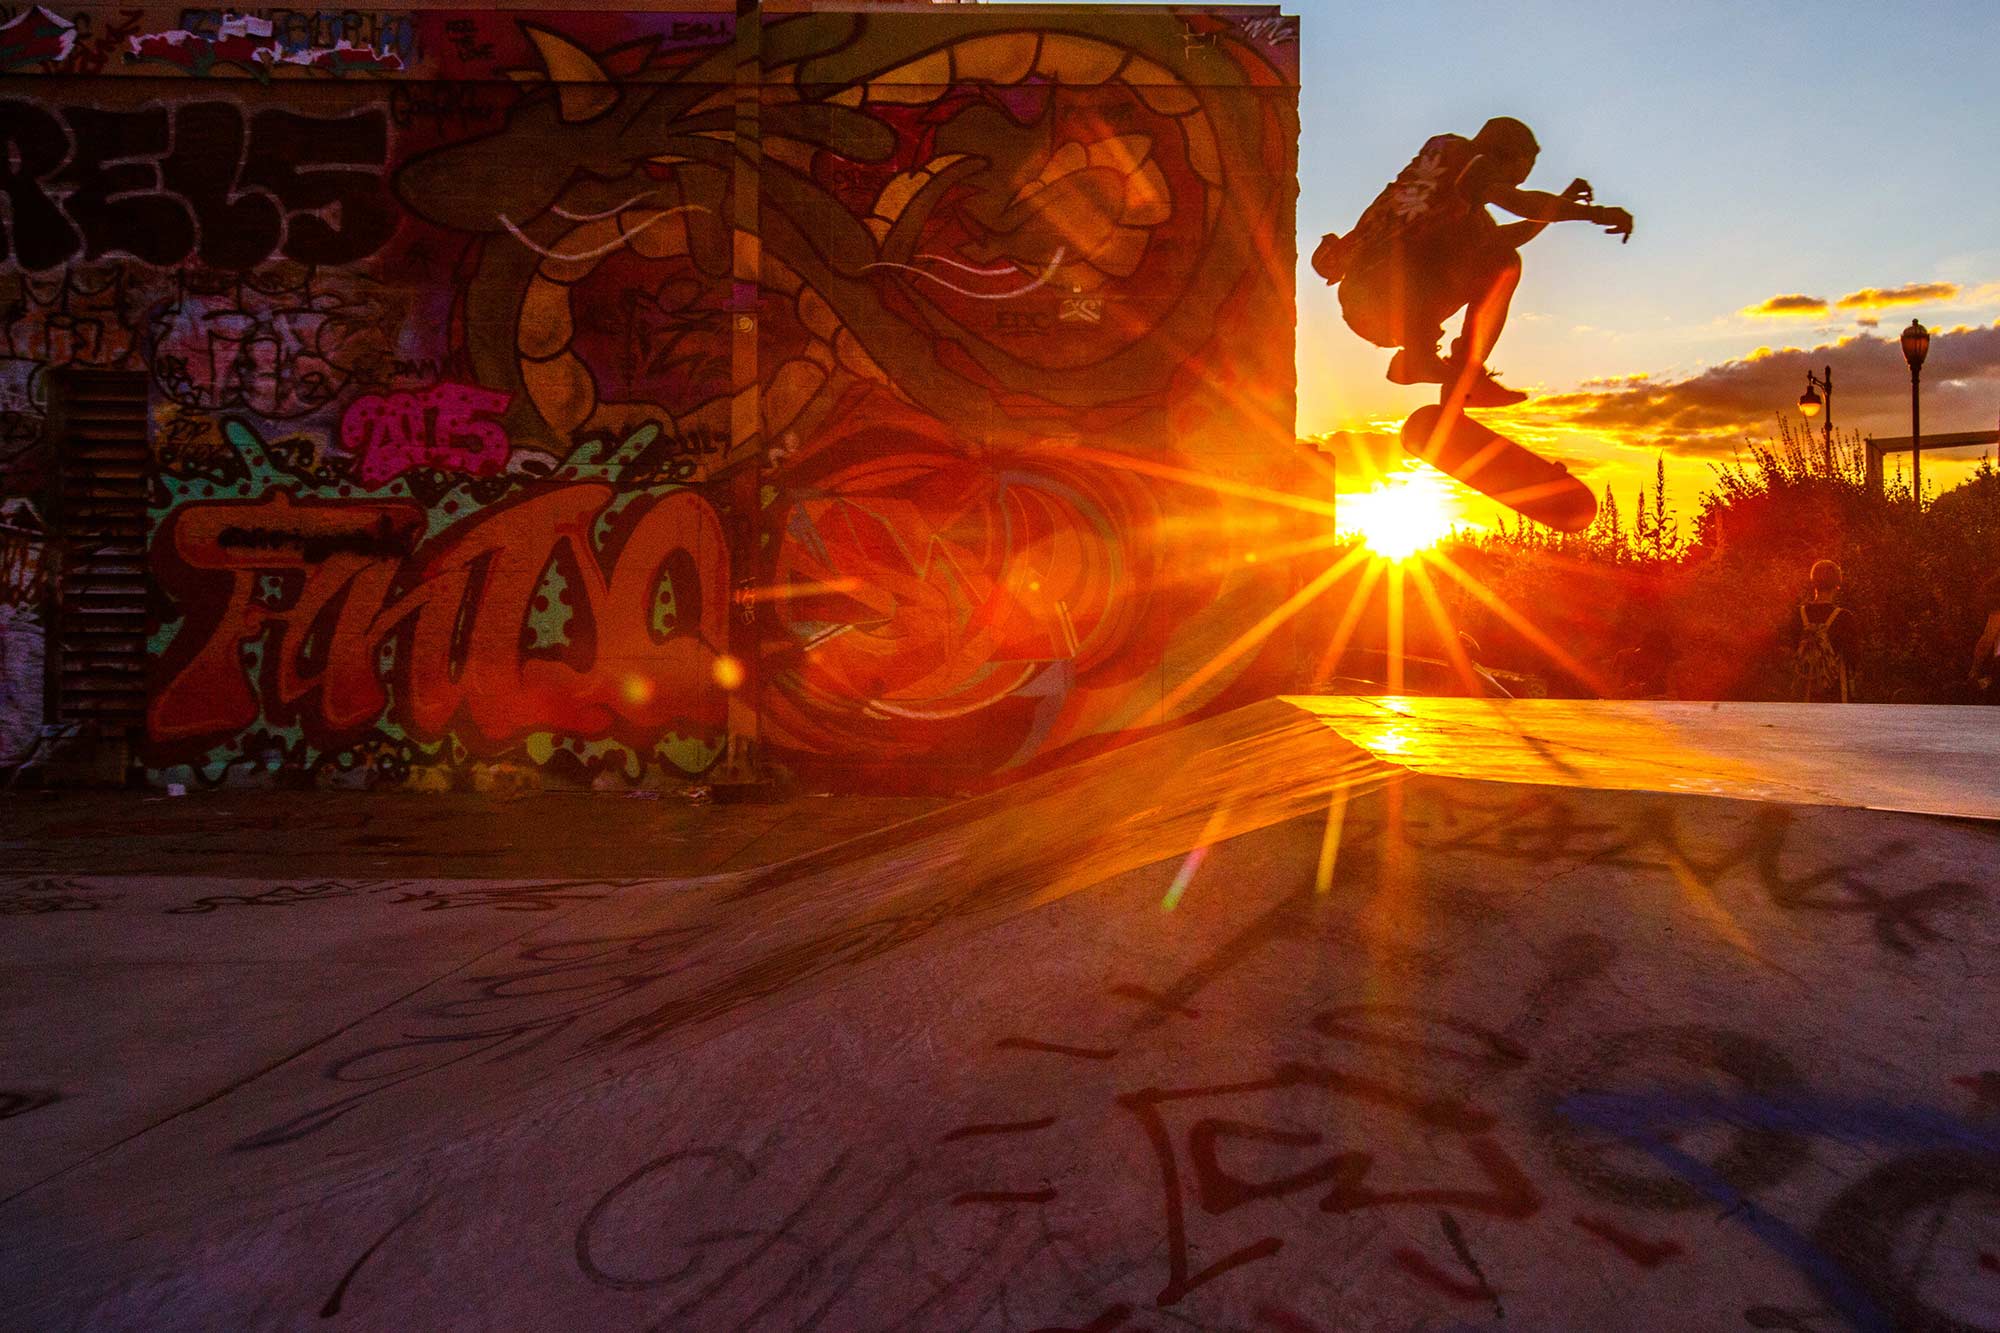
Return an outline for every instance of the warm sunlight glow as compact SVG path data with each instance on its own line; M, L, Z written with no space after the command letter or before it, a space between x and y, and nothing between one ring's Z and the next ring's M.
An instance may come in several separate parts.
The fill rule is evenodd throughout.
M1454 516L1452 497L1442 475L1428 469L1391 474L1370 491L1340 498L1340 525L1358 535L1373 553L1388 560L1401 561L1437 543L1452 531Z

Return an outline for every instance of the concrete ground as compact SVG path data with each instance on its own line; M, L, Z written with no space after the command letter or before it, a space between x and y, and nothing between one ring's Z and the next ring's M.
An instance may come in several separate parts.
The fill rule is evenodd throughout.
M780 807L693 807L607 797L209 796L172 801L7 802L0 917L0 1326L27 1328L571 1328L918 1330L2000 1329L2000 824L1982 816L2000 748L1955 711L1834 709L1696 719L1531 708L1274 700L990 795L938 807L809 798Z

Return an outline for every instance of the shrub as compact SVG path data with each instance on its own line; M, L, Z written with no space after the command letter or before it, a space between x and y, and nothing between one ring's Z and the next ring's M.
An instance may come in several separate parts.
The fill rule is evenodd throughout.
M1602 506L1598 523L1583 534L1556 534L1524 525L1456 543L1451 556L1537 625L1584 671L1574 674L1478 603L1460 601L1460 611L1492 666L1550 675L1553 693L1590 693L1589 681L1617 688L1622 654L1663 635L1673 656L1665 687L1675 698L1784 699L1792 695L1791 660L1807 572L1815 559L1833 558L1845 571L1842 598L1861 630L1857 698L1876 701L1947 702L1964 699L1968 654L1986 616L1977 589L2000 568L2000 474L1989 463L1918 513L1900 477L1878 494L1865 481L1865 446L1858 435L1836 436L1831 445L1781 420L1777 438L1747 446L1735 461L1719 466L1687 540L1665 499L1663 461L1657 466L1653 496L1641 491L1629 526L1611 502Z

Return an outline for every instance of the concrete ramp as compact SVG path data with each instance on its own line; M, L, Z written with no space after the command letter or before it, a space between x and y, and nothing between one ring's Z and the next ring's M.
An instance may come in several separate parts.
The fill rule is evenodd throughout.
M2000 1328L2000 934L1993 911L2000 825L1847 806L1834 782L1813 802L1618 788L1571 753L1601 745L1607 769L1625 718L1500 709L1483 748L1542 756L1499 781L1439 775L1440 756L1486 722L1401 700L1370 705L1292 700L1261 704L757 874L663 883L446 881L322 895L311 919L229 903L271 887L183 880L79 879L60 889L100 908L22 912L4 925L10 1005L0 1049L10 1076L63 1094L0 1120L11 1197L0 1208L0 1303L13 1327L552 1327L885 1330ZM1811 784L1776 762L1730 780ZM538 892L573 894L557 911L506 913Z

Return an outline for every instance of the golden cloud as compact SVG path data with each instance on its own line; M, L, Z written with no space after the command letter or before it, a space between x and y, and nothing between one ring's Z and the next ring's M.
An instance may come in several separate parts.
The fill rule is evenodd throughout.
M1775 295L1758 304L1743 309L1740 313L1754 317L1799 317L1823 314L1829 310L1828 302L1824 298L1800 294Z
M1504 421L1489 415L1490 423L1523 442L1535 432L1591 434L1614 445L1712 457L1730 457L1745 439L1772 435L1776 416L1793 411L1807 373L1831 367L1838 391L1834 403L1836 429L1886 435L1908 434L1908 372L1895 337L1864 332L1810 348L1765 349L1678 381L1653 380L1540 396L1508 412ZM1924 374L1924 421L1932 430L1951 431L1991 428L1995 399L2000 396L2000 324L1935 333Z
M1925 283L1910 283L1891 288L1864 288L1841 297L1835 304L1836 308L1844 310L1870 310L1893 306L1949 300L1958 296L1962 289L1959 284L1948 282L1929 282Z

